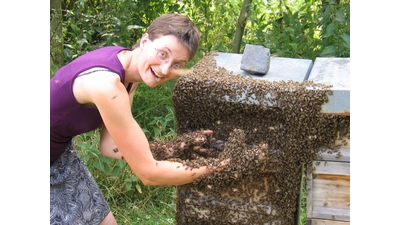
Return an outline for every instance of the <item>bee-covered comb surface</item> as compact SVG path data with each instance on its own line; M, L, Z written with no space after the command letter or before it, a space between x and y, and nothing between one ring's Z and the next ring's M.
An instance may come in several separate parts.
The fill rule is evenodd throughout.
M212 156L184 162L193 167L201 165L217 165L222 160L230 158L230 163L221 171L200 178L193 183L178 187L176 220L177 224L225 224L283 224L294 224L297 201L300 192L301 166L318 158L319 154L329 149L334 155L339 146L337 141L350 136L350 118L321 113L321 106L328 101L328 97L332 92L329 85L307 81L270 81L254 79L246 76L232 74L224 68L218 67L214 58L214 53L210 53L192 67L192 73L180 77L174 89L173 98L178 134L205 129L213 130L213 138L222 142L222 148L214 149Z

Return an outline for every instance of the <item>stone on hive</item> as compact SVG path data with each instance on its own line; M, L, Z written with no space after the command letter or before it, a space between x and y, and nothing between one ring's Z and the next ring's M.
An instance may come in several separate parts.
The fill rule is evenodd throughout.
M265 75L269 71L270 65L270 51L269 49L262 46L256 45L246 44L243 54L241 62L241 67L239 68L251 74L260 75Z

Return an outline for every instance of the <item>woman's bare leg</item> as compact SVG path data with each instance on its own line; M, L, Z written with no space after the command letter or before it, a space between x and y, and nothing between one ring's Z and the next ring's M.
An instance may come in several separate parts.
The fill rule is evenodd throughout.
M117 223L111 211L110 211L104 219L100 224L101 225L117 225Z

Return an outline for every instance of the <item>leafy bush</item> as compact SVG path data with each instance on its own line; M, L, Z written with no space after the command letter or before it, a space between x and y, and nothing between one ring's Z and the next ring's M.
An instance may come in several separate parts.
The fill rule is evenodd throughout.
M252 15L244 37L243 48L245 43L250 43L264 46L270 49L273 55L282 57L305 58L315 60L316 57L325 57L329 56L340 57L350 57L350 1L341 1L340 5L333 1L312 1L298 0L296 1L269 1L266 5L262 3L253 5L252 11L255 15Z

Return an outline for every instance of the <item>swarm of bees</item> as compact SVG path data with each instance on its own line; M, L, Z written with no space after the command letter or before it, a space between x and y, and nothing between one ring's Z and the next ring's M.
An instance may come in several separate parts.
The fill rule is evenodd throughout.
M332 94L331 86L310 81L299 82L293 81L269 81L254 79L248 76L231 74L226 69L218 67L214 58L215 52L210 52L192 68L192 73L180 77L175 86L173 97L178 134L182 135L204 129L214 130L213 136L208 145L211 153L207 155L198 154L193 158L193 151L185 156L176 157L175 160L183 162L187 167L215 166L224 159L230 159L230 163L222 170L199 178L194 183L178 186L176 224L211 224L215 225L222 224L283 224L293 224L297 207L297 199L300 192L301 166L316 160L321 152L327 151L336 152L339 148L338 140L350 137L350 118L321 113L321 105L328 101L328 95Z

